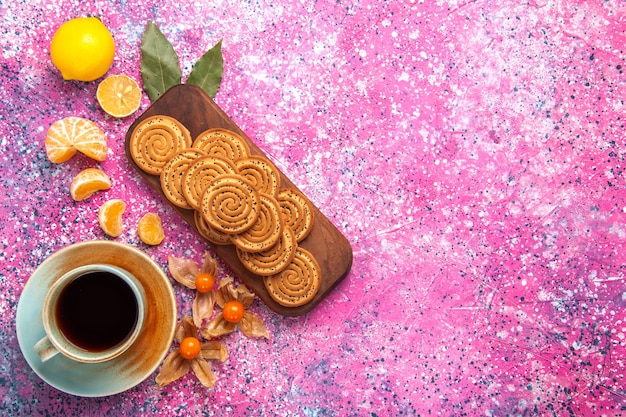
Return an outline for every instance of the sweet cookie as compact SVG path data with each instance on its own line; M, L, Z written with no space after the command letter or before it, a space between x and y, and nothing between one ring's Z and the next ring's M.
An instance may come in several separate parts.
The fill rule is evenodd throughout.
M200 211L194 210L194 220L198 233L204 238L210 242L214 244L222 246L231 245L230 235L220 232L209 226L204 219Z
M240 175L234 174L226 174L216 177L205 190L201 204L201 210L204 218L209 226L227 234L236 234L244 232L253 226L258 218L261 204L258 194L252 185Z
M129 149L132 158L139 168L148 173L154 175L159 175L165 165L171 158L177 152L191 146L192 142L189 130L177 120L171 117L162 115L157 115L145 119L136 126L131 135L129 142Z
M235 164L239 172L239 174L250 181L258 192L274 196L276 197L280 182L279 172L276 168L268 159L257 155L253 155L246 158L242 158L236 161Z
M215 155L235 161L239 159L248 157L250 154L250 149L246 141L239 135L232 131L220 128L213 128L205 131L198 135L193 142L192 147L203 150L210 155Z
M193 208L188 202L183 192L183 181L184 175L189 166L197 159L207 155L206 153L197 149L188 148L178 152L165 164L160 175L160 180L161 188L166 198L173 204L179 207L187 209Z
M283 231L281 236L275 245L266 250L258 252L247 252L238 248L236 250L239 259L246 269L257 275L264 276L274 275L279 273L285 269L291 262L296 254L297 244L293 230L288 227L283 227Z
M307 237L313 228L314 218L312 206L308 199L299 191L295 189L281 189L278 193L277 200L280 206L285 224L293 229L296 235L297 242L300 242Z
M319 290L320 284L320 267L312 254L299 246L291 263L280 273L263 278L264 285L271 297L278 303L284 306L291 307L296 307L307 303L316 295Z
M189 205L196 209L200 209L202 198L204 191L213 180L217 177L224 174L237 174L237 169L232 161L224 158L212 155L207 155L193 161L183 175L182 184L182 191L185 198Z
M231 236L232 243L238 248L250 252L257 252L269 249L276 244L282 234L283 225L279 207L277 201L270 195L259 193L259 214L256 222L248 229L241 233Z

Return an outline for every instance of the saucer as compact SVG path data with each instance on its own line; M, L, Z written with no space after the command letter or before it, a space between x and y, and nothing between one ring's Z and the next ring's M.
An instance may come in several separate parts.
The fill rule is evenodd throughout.
M177 320L177 308L173 289L168 278L159 266L143 252L125 244L111 241L87 241L68 246L51 255L33 273L24 288L17 307L16 324L18 341L23 355L33 371L47 383L63 392L84 397L98 397L112 395L136 386L153 373L164 359L170 349ZM45 336L41 315L44 298L50 286L65 273L80 266L94 263L115 265L127 270L143 284L146 293L147 309L143 328L137 339L126 352L111 361L93 364L76 362L60 354L43 363L33 348L34 344Z

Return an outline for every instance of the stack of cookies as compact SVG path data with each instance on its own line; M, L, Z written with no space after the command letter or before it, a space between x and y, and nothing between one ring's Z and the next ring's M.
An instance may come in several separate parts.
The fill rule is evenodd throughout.
M313 254L298 245L313 229L314 213L310 201L298 190L281 186L280 172L265 156L253 155L245 139L234 132L218 128L208 129L193 139L187 128L177 120L169 116L157 115L142 120L132 132L129 144L130 154L137 166L145 172L160 177L161 188L166 198L174 205L183 209L193 210L196 229L206 239L216 245L233 245L242 264L248 271L262 279L269 294L277 303L287 307L296 307L308 303L317 293L320 286L320 268Z

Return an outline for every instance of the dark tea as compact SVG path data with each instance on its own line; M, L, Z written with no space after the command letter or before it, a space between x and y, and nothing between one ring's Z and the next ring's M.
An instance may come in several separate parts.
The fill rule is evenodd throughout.
M112 348L121 343L132 333L138 320L139 307L135 294L132 289L123 279L112 273L104 271L95 271L86 273L76 278L61 291L56 306L56 320L60 329L67 339L75 345L88 351L99 352Z

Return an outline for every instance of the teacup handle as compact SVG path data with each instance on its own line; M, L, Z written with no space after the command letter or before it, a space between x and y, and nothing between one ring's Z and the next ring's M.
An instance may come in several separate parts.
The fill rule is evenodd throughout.
M34 349L40 358L42 362L46 362L60 352L51 342L47 335L45 336L34 345Z

